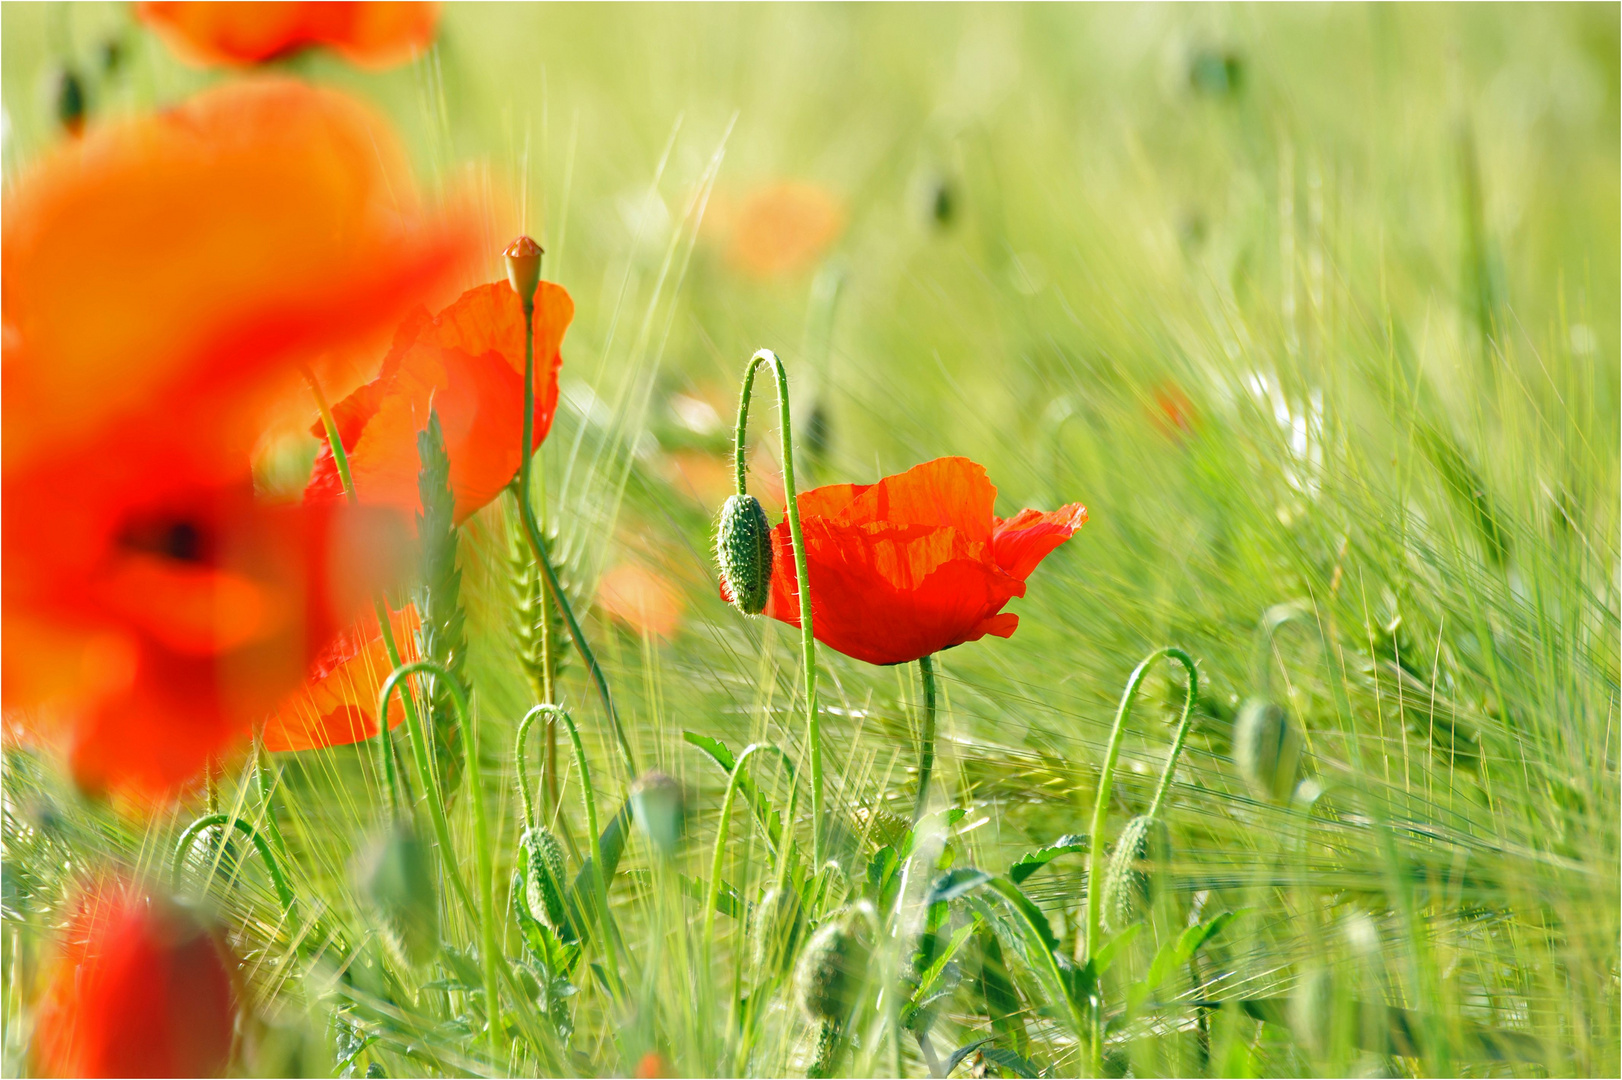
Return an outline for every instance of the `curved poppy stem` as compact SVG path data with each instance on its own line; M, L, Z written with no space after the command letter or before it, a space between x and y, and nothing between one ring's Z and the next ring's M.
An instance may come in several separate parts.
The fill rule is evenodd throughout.
M925 812L935 755L936 711L936 682L932 655L925 655L918 660L922 681L924 697L924 717L919 746L919 778L912 823L917 824Z
M551 561L530 500L534 425L534 301L531 297L520 297L524 316L525 336L524 399L522 427L522 444L517 490L520 517L531 548L546 580L547 590L558 605L577 650L586 664L610 722L630 776L638 775L635 758L617 712L604 674L582 631L562 588Z
M528 729L536 718L543 714L562 721L567 731L579 773L583 807L590 839L592 873L591 886L597 900L597 916L601 931L601 946L610 976L610 986L622 987L607 895L607 881L594 788L586 755L575 723L569 713L560 706L544 703L531 708L520 723L517 746L521 756Z
M1110 791L1126 723L1142 685L1155 662L1164 657L1174 659L1187 670L1188 682L1184 706L1172 751L1152 804L1151 814L1158 810L1170 785L1170 779L1188 731L1198 694L1198 674L1194 661L1183 649L1168 645L1153 652L1133 670L1119 703L1098 784L1091 823L1086 919L1086 947L1090 961L1100 947L1103 868L1103 841ZM1092 1062L1094 1075L1102 1075L1103 1053L1102 988L1095 983L1092 1010Z
M313 371L306 366L301 371L314 396L341 486L351 506L359 504L344 446L331 407ZM399 814L399 802L393 745L385 718L379 720L378 748L386 794L386 813L392 816ZM390 664L397 669L403 662L392 628L392 614L385 599L380 595L374 599L374 610ZM416 702L410 694L402 693L402 701L409 721L416 722Z
M228 813L212 813L196 820L183 832L177 843L171 866L171 884L177 887L185 858L198 835L208 828L227 825L244 834L252 843L266 868L285 914L291 918L295 907L295 896L269 845L255 828L245 820Z
M813 864L820 867L823 857L823 776L816 683L817 677L812 609L807 561L793 469L792 426L787 376L783 363L772 350L762 349L753 354L744 373L735 432L735 461L737 493L747 494L747 464L746 445L748 413L755 373L762 364L770 365L775 379L779 409L782 467L787 515L794 554L798 587L803 670L807 713L807 738L811 777L812 848Z
M714 918L719 899L724 850L732 808L746 761L758 751L772 751L782 759L792 784L794 780L794 768L791 760L785 752L774 745L765 743L753 743L743 749L735 761L723 799L711 865L711 871L706 897L702 939L707 956L713 948Z
M378 711L380 728L387 733L387 712L389 701L402 680L417 672L433 675L449 687L457 717L469 776L470 798L474 827L475 857L482 903L475 906L453 858L454 851L441 795L433 777L426 736L419 717L408 707L407 722L418 776L429 804L430 813L448 872L459 897L480 923L480 950L484 976L491 1055L496 1058L499 1011L492 855L489 843L476 729L469 722L469 710L465 690L444 666L428 659L396 667L386 680L380 693ZM401 699L408 700L408 694L401 688Z

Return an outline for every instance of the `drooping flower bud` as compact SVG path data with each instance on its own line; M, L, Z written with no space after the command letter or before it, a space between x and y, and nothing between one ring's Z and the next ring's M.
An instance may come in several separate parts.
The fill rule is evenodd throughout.
M536 827L525 831L520 840L525 862L525 900L531 915L563 938L567 925L567 909L564 898L565 870L562 849L556 837L544 827Z
M1301 752L1301 735L1283 708L1265 699L1251 697L1242 704L1233 729L1233 755L1240 774L1257 798L1277 803L1285 802L1294 788Z
M857 1004L867 979L877 915L870 903L863 901L838 913L821 927L806 946L796 970L796 990L802 1009L811 1020L839 1027L845 1024Z
M635 781L630 790L630 799L636 820L656 849L666 857L673 857L685 825L685 800L680 783L663 771L653 770L644 774Z
M427 851L408 822L400 821L362 857L357 874L361 892L372 905L385 941L401 960L412 966L421 966L433 958L439 945L438 914L434 880Z
M786 973L795 955L805 930L804 905L799 893L792 888L781 889L772 887L755 907L752 930L754 968L763 977L776 978Z
M718 519L716 546L723 582L735 606L746 615L759 615L764 609L770 592L773 564L771 528L759 501L751 495L741 494L728 497Z
M52 88L52 107L57 121L70 135L77 136L82 133L87 111L87 100L83 81L73 68L64 68L56 74Z
M1117 840L1108 864L1103 885L1102 907L1105 926L1113 932L1119 932L1138 919L1159 893L1170 853L1169 832L1164 820L1146 815L1140 815L1130 820Z
M515 292L526 307L532 304L540 279L542 248L527 235L520 235L505 249L504 254L508 280Z

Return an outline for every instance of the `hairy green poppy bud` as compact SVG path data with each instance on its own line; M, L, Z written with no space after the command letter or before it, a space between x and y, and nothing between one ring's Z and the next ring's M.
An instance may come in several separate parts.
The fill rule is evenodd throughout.
M552 833L542 826L524 831L520 841L525 857L525 900L531 915L559 935L567 927L567 909L563 895L565 876L563 853L558 841Z
M779 889L774 887L765 894L755 908L752 929L754 968L763 976L775 978L786 972L797 950L805 930L804 905L798 892L791 888Z
M363 857L358 874L361 892L371 903L380 922L384 938L395 953L409 965L419 966L431 960L439 945L438 915L433 876L427 851L408 822L400 822Z
M1115 844L1107 867L1103 885L1102 906L1105 926L1117 933L1138 919L1157 894L1170 850L1169 832L1163 820L1144 814L1130 820Z
M56 74L52 91L52 106L57 120L65 131L76 136L82 132L87 111L87 100L83 82L75 70L65 67Z
M629 790L634 817L657 850L667 857L674 855L685 825L685 800L680 783L663 771L653 770L638 778Z
M1251 790L1258 798L1278 803L1284 802L1293 790L1301 753L1301 735L1283 708L1265 699L1249 698L1242 704L1233 729L1233 755L1239 772Z
M540 280L541 258L544 253L542 248L525 234L514 240L504 251L504 255L509 283L524 305L532 304Z
M838 913L821 927L806 946L796 970L796 988L801 1007L810 1019L841 1027L854 1010L868 975L876 917L871 904L863 901Z
M773 562L771 529L761 504L752 495L743 494L730 496L721 509L717 531L717 554L723 580L734 604L745 614L758 616L763 610L769 597Z

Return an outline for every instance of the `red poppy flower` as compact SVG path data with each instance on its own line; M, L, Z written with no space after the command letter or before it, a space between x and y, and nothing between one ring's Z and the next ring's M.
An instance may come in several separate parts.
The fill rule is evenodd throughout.
M267 722L262 733L263 745L271 752L296 751L353 744L376 736L378 732L377 704L382 685L392 668L375 613L368 614L334 640L315 661L305 685L287 698ZM421 623L415 605L408 605L391 615L390 622L403 663L416 661L415 637ZM391 730L403 720L404 712L396 703L391 709Z
M222 942L185 910L160 898L151 898L127 885L113 883L82 897L70 925L60 965L39 1012L32 1049L37 1068L45 1075L68 1077L223 1076L229 1064L239 1000L233 980L235 962Z
M519 299L508 284L503 282L474 287L436 317L420 309L402 324L377 378L334 407L334 415L360 502L412 511L420 507L418 432L425 426L431 407L439 416L449 460L455 522L459 524L501 493L519 471L523 412L524 318ZM535 389L533 447L539 447L548 433L556 411L561 340L573 316L573 301L562 287L543 281L536 292L534 318ZM305 494L308 501L336 501L344 496L330 449L322 449ZM311 429L325 438L320 424Z
M3 693L11 728L69 733L76 776L88 788L128 785L156 795L194 776L209 757L223 754L303 676L311 660L395 566L388 514L342 507L269 506L254 498L249 459L268 410L299 382L300 365L331 365L376 344L412 305L434 296L468 261L475 232L458 218L430 216L415 205L409 175L390 135L369 113L340 95L289 81L229 85L165 113L104 126L45 160L7 192L0 250L3 407Z
M983 467L965 458L949 457L928 462L870 485L832 485L801 493L798 500L811 583L814 637L836 651L875 664L901 664L990 634L1009 638L1018 626L1018 616L1002 610L1009 600L1026 595L1026 579L1041 561L1086 522L1086 508L1074 503L1048 513L1025 509L1006 521L993 515L996 492ZM764 614L799 627L798 581L786 517L773 531L773 579Z
M441 8L439 3L380 2L215 2L208 0L169 2L150 0L135 5L138 17L162 37L176 54L193 64L243 66L270 61L316 45L331 48L355 65L377 69L405 61L432 44Z

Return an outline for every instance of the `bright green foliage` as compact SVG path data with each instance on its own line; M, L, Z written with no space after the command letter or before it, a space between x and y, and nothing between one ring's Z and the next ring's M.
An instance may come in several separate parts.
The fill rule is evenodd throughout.
M458 565L458 531L454 519L454 500L450 484L450 465L437 412L430 411L427 423L417 437L421 466L418 483L421 508L416 518L421 568L415 595L421 625L417 635L419 657L442 664L454 679L465 680L467 643L461 593L461 571ZM458 786L465 764L462 738L450 688L434 677L424 676L429 689L424 696L434 752L434 762L442 793L448 799Z

